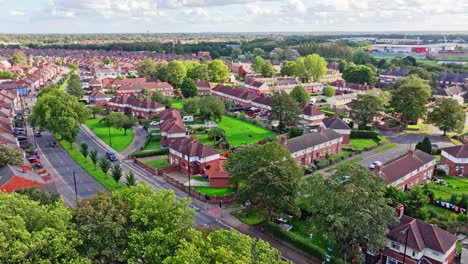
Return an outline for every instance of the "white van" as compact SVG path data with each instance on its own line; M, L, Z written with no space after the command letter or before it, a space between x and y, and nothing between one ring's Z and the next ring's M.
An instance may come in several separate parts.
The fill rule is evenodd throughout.
M184 116L182 120L184 122L193 122L194 121L194 117L192 116Z

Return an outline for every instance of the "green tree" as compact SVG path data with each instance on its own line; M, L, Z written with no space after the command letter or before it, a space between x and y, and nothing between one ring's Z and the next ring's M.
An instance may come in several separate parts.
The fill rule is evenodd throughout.
M302 203L305 211L312 215L309 220L313 225L327 233L328 237L334 241L342 253L346 252L349 257L363 259L362 247L367 245L377 249L383 247L387 241L386 234L389 226L397 222L393 207L389 206L389 201L385 196L387 187L382 178L360 165L354 164L340 168L328 179L317 177L307 183L303 192Z
M431 91L429 86L427 82L419 78L414 75L410 75L409 77L402 78L397 81L398 88L392 92L392 97L390 102L390 106L394 108L395 112L402 113L402 119L404 122L412 120L416 120L422 117L426 114L427 110L426 105L431 95Z
M77 74L71 74L70 78L68 81L67 91L69 94L74 96L78 98L79 99L81 99L86 92L83 90L82 86L82 82L80 78Z
M209 130L207 134L209 140L212 140L218 142L224 140L225 140L226 136L225 137L225 132L223 129L219 128L213 128Z
M137 68L137 72L140 77L149 77L154 75L155 74L156 66L156 62L153 60L148 58L138 63Z
M96 118L96 114L99 114L103 112L104 108L104 107L98 104L94 104L89 107L90 111L91 110L93 117L94 120Z
M209 74L208 65L206 64L198 64L189 74L188 72L188 77L189 77L194 80L202 80L206 81L210 79Z
M265 51L263 49L259 48L254 48L252 52L255 56L264 57L265 55Z
M210 77L210 81L215 82L226 82L229 77L229 68L223 61L218 59L219 60L214 60L208 64L208 72Z
M172 61L168 63L167 70L168 81L173 85L175 86L179 86L182 82L186 76L186 70L185 66L182 62L178 61Z
M268 62L267 62L263 64L261 68L261 73L263 77L268 78L273 77L276 73L275 69L274 69L272 64Z
M265 263L278 264L287 263L281 260L281 256L279 251L273 248L265 241L256 239L232 230L226 230L220 229L209 233L205 236L202 232L193 231L188 234L189 238L181 242L174 256L169 257L164 260L163 264L196 263L217 263L221 264L236 263Z
M151 76L160 80L164 82L166 82L169 80L168 69L168 63L166 62L156 63L154 71Z
M305 83L309 81L311 77L310 73L306 70L305 61L304 57L299 57L294 65L294 72L295 76L299 78L301 81Z
M263 66L266 62L265 61L262 57L259 56L255 56L252 62L252 66L253 70L257 73L261 73L261 72Z
M106 177L107 179L107 172L108 174L110 167L111 169L111 165L110 163L105 156L102 156L100 160L99 161L98 165L103 173L104 173Z
M325 75L327 71L327 64L326 60L319 55L317 54L312 54L305 57L304 62L305 68L307 73L306 75L311 77L312 78L314 82L319 82L323 75Z
M428 199L426 195L424 193L422 189L423 188L415 187L417 188L412 188L410 191L405 194L405 203L404 201L405 208L405 212L406 214L415 218L423 220L423 221L428 219L429 217L429 213L423 206L428 203Z
M285 133L286 127L293 126L299 121L299 115L301 112L299 107L297 103L285 92L281 90L281 93L276 93L271 97L272 103L272 109L269 117L271 121L278 119L279 123L278 130Z
M282 66L281 71L282 72L280 72L282 76L294 76L295 74L295 63L291 61L285 61Z
M96 168L98 161L98 151L95 149L94 149L90 151L89 156L94 166L94 170L96 170Z
M80 129L80 124L84 123L90 115L90 110L86 108L83 104L79 102L77 98L71 95L56 90L52 90L42 95L38 99L29 118L31 125L38 128L42 131L47 130L54 134L58 134L72 146L71 142L75 142Z
M352 110L352 115L354 119L359 121L364 126L372 122L373 118L380 116L381 112L385 110L383 103L381 99L375 96L368 94L358 94L357 98L352 100L350 104L351 112Z
M376 80L375 74L374 73L371 68L368 67L364 65L353 65L346 67L344 71L343 72L343 79L350 83L355 83L362 84L366 83L370 85L371 85L375 84Z
M0 192L0 209L3 211L0 215L0 263L90 263L80 255L76 248L83 243L71 222L71 214L68 208L64 204L59 202L41 205L40 203L29 199L27 195L22 195L15 193L8 194L4 192Z
M330 87L329 85L325 87L324 90L324 95L327 97L331 97L335 95L335 90L331 85Z
M306 104L309 103L311 95L310 97L310 95L305 89L303 86L296 86L291 92L289 95L290 95L290 97L300 105Z
M231 60L235 60L239 58L238 57L242 54L242 50L238 48L234 48L231 53Z
M76 72L78 69L78 65L74 63L69 63L68 65L69 69L73 72Z
M187 98L194 97L198 96L198 90L193 80L187 77L184 80L180 86L180 89L184 98Z
M111 175L114 180L118 183L123 174L123 171L120 164L118 163L116 163L111 169Z
M0 144L0 166L4 166L8 164L11 165L18 165L23 163L24 157L23 153L19 151L12 149L11 149L6 146L2 144Z
M421 143L420 141L416 146L416 149L418 149L429 154L432 154L432 145L430 140L426 135ZM418 145L419 143L419 147Z
M113 126L117 128L125 130L124 131L124 136L128 135L127 134L127 130L132 128L138 124L137 119L132 116L125 115L124 113L120 112L113 112L109 114L109 119Z
M102 62L106 65L113 63L111 59L108 57L105 58L105 60L104 58Z
M145 97L149 95L149 89L147 88L142 88L141 90L141 94Z
M373 58L370 54L366 52L361 49L358 49L352 53L352 59L353 63L360 65L363 65L367 63L372 63L373 59Z
M200 110L200 116L205 120L210 119L215 121L219 121L223 118L222 117L226 110L225 107L224 103L219 99L215 97L211 96L205 96L200 98L199 102Z
M190 98L184 99L182 103L183 107L183 111L190 115L194 115L198 113L200 108L200 97L192 97L194 98Z
M154 91L151 97L151 100L162 104L166 106L171 106L172 102L172 100L171 98L166 96L159 91Z
M26 56L23 51L16 51L9 57L9 61L11 64L18 65L28 65L28 60Z
M443 98L436 100L430 111L427 116L427 122L437 127L444 132L444 136L448 132L457 132L462 131L464 126L465 120L465 113L462 106L458 104L456 100L449 98Z
M87 142L83 141L80 146L80 152L81 152L85 159L85 161L89 153L88 149L88 145Z
M40 205L52 205L62 200L61 199L60 194L56 192L50 192L40 189L36 187L27 187L29 188L24 188L14 191L17 193L26 196L31 200L34 201L39 202Z
M130 170L126 173L125 178L125 184L129 187L138 185L137 184L137 180L133 172L133 171Z
M420 67L414 67L409 71L409 75L411 75L413 74L424 80L428 81L432 89L437 89L438 83L437 77L438 77L436 73L430 72L424 68Z

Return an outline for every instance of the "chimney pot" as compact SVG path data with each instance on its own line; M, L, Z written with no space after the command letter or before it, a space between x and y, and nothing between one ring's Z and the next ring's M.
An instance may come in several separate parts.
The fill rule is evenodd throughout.
M287 137L285 135L281 135L280 138L281 145L286 146L287 146Z
M396 212L398 219L402 219L401 218L404 214L404 212L405 208L403 204L398 204L396 207Z

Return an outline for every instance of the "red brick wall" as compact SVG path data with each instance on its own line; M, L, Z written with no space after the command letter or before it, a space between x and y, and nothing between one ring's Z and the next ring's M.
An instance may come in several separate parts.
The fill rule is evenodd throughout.
M461 176L467 177L468 175L468 165L464 164L457 164L443 156L441 156L440 164L449 166L450 169L449 174L451 175L455 175L460 176L460 174L462 174ZM459 171L456 171L456 166L459 166ZM460 170L460 168L463 168L463 170Z
M213 187L230 187L229 183L228 182L228 178L219 178L215 179L210 179L210 186Z

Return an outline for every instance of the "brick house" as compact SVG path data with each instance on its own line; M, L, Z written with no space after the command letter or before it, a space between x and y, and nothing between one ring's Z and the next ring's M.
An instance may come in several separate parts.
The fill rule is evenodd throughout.
M310 125L320 125L325 117L325 114L321 111L320 111L316 105L315 105L308 104L303 107L302 113L300 115L301 120L302 118L302 123Z
M94 78L88 82L89 88L91 90L101 90L102 88L102 82L96 78Z
M468 175L468 145L462 145L458 146L454 146L445 148L442 149L441 154L440 165L447 165L449 168L449 174L451 175L467 177Z
M382 176L386 184L390 185L402 190L406 191L421 184L423 184L431 180L435 165L435 158L431 155L419 150L410 150L406 155L381 166L383 167L376 166L375 171L376 175Z
M130 96L117 96L108 101L108 108L112 110L131 114L134 116L145 118L150 118L153 114L157 114L165 110L165 106L157 102L152 101L149 99L140 99Z
M1 167L0 168L0 191L13 192L19 189L30 187L39 187L45 184L44 180L40 176L40 175L33 171L30 166L23 165L21 166L6 165Z
M140 82L124 84L117 89L117 95L128 95L141 94L143 89L147 89L148 90L150 94L156 91L160 91L163 95L168 96L173 96L174 93L173 86L166 82L162 82L158 81L159 82Z
M350 143L350 139L351 129L344 121L336 116L331 116L322 120L322 126L327 129L331 129L340 134L343 136L343 144L348 144Z
M452 99L456 101L461 105L465 104L464 103L464 97L467 91L468 87L468 85L456 85L448 86L446 85L440 88L439 88L438 92L434 94L434 98L438 99L441 98L447 98Z
M270 90L268 85L266 83L253 80L249 81L248 81L244 84L244 88L248 90L250 92L254 94L259 96L262 95L268 95Z
M433 264L453 264L456 251L456 243L458 239L456 236L440 228L433 224L426 223L411 217L401 214L399 218L399 222L396 226L391 227L387 235L387 240L386 247L382 250L380 259L382 264L398 264L402 263L409 264L418 264L422 263Z
M210 185L214 187L229 187L227 174L224 170L224 163L227 159L218 152L218 151L211 147L190 139L184 139L171 142L169 146L169 162L170 164L178 167L180 171L194 175L200 174L208 176L210 180ZM214 179L210 179L212 175Z
M219 85L212 89L212 95L224 101L228 101L233 103L237 105L240 105L244 107L251 107L252 105L252 100L256 99L258 97L257 96L249 92L245 89L232 87L222 86L224 85Z
M159 129L159 133L161 136L161 146L167 146L173 141L183 139L188 137L188 131L185 126L180 115L179 111L175 109L167 109L159 114L159 122L160 120Z
M107 98L106 94L101 91L92 91L89 95L89 102L92 103L96 103L103 104L107 103Z
M291 139L281 138L281 142L289 151L293 159L301 166L306 166L314 164L314 160L319 160L324 159L327 155L333 155L341 153L343 142L343 136L336 132L330 129L320 129L319 131L297 137Z
M253 100L252 101L252 107L254 107L258 108L262 110L269 111L271 110L272 102L271 98L269 97L263 96L259 96Z
M211 93L212 88L214 87L211 83L207 81L197 80L195 83L196 86L200 95L210 95Z

